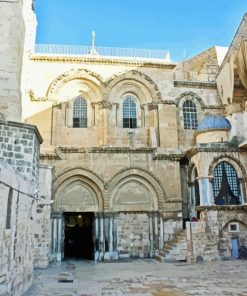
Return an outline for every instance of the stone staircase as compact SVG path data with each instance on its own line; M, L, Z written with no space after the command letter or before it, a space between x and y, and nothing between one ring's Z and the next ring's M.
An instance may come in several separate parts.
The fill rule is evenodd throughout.
M173 239L165 243L163 250L160 251L159 255L156 256L155 259L161 262L183 261L187 261L187 254L188 250L186 236L186 231L185 229L181 229L175 236Z

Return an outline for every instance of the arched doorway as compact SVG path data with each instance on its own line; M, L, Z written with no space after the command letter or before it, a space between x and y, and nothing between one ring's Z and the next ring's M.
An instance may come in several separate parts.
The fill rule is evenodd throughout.
M103 210L103 199L102 195L103 183L95 174L82 169L74 169L63 174L54 181L53 190L54 201L52 217L53 219L53 253L58 261L68 258L89 259L97 259L99 255L100 249L99 241L101 225L100 214Z

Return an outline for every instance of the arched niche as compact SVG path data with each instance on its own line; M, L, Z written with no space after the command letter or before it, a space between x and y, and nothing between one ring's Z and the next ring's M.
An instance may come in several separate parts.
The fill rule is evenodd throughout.
M98 212L99 208L97 196L94 190L84 182L78 181L77 181L69 183L66 187L61 193L58 206L60 211L67 212Z
M113 177L109 183L108 189L109 193L109 206L110 210L116 209L116 205L119 200L129 204L128 205L128 208L130 208L131 200L128 195L123 193L128 193L128 186L137 190L139 193L136 194L134 201L138 207L133 205L132 209L136 208L138 210L144 209L149 211L164 210L165 206L165 193L159 181L153 175L141 168L134 167L121 171ZM141 202L145 202L142 208L140 206ZM124 196L126 196L126 200L124 201ZM144 195L140 197L141 193ZM137 199L139 195L140 199Z
M89 171L78 168L74 168L76 169L71 169L65 172L56 178L53 184L53 196L54 200L53 209L54 212L103 212L104 203L103 200L103 193L104 189L103 182L96 175Z
M151 186L142 182L136 178L132 178L129 180L125 180L120 183L112 192L110 203L110 208L114 211L152 211L157 210L157 199L154 191Z

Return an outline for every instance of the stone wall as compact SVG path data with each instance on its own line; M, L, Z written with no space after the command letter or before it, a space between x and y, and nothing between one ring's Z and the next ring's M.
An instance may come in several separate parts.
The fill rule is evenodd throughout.
M30 195L33 190L31 183L26 180L8 165L1 162L0 167L0 206L1 210L0 223L0 295L21 295L32 284L33 268L33 253L31 212L34 200Z
M149 219L147 213L119 213L117 220L117 250L119 254L119 259L127 258L131 257L132 258L140 258L149 257L150 253L149 227Z
M0 160L6 162L10 165L25 177L33 182L33 184L37 186L38 182L38 174L39 152L39 145L42 140L40 135L36 127L29 125L13 122L0 120Z
M34 222L33 225L34 250L34 267L39 268L44 268L48 267L50 255L51 247L51 208L52 206L51 199L52 167L44 165L39 165L39 180L40 188L38 196L40 197L37 203L36 211L33 215Z
M21 70L23 53L24 37L25 32L24 23L22 15L22 6L21 1L1 1L0 4L0 16L1 14L0 23L0 113L3 114L5 119L10 120L21 121L21 94L20 90Z
M33 264L34 254L33 250L34 244L32 229L33 216L36 208L36 203L38 196L38 178L39 146L42 140L37 130L34 126L8 121L0 121L0 206L1 210L0 227L0 280L1 284L0 289L0 295L22 295L25 290L31 285L33 273Z
M234 238L238 240L238 245L239 249L243 246L247 247L247 241L246 237L247 229L247 218L246 211L247 207L245 205L241 206L222 206L204 207L200 207L200 220L197 222L186 222L188 247L189 251L188 256L189 260L195 261L199 261L203 260L208 261L220 259L231 258L232 256L232 239ZM230 231L229 223L237 223L238 227L237 231Z

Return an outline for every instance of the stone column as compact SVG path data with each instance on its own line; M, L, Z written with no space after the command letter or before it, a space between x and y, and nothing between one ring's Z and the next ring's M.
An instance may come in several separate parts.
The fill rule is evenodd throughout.
M247 186L246 188L247 183L245 182L247 182L247 178L238 178L240 185L241 194L242 200L242 204L246 204L247 203L246 194L246 190Z
M99 258L100 262L102 259L103 261L105 248L104 239L104 220L102 212L99 216L99 222L100 220L99 228L100 226L100 231L99 235L100 233L99 248Z
M53 218L53 230L52 245L52 252L54 256L57 252L57 218Z
M159 248L160 250L163 249L164 245L164 226L163 219L164 218L160 217L160 233L159 244Z
M212 184L210 181L211 179L212 178L208 176L206 177L198 177L197 179L199 183L200 201L200 205L202 206L209 205L213 205L214 203L213 191Z
M154 257L154 241L153 226L153 213L151 213L153 212L149 213L149 230L150 234L149 232L150 246L150 257Z
M62 258L62 217L59 217L57 220L57 228L58 232L57 239L57 261L60 262Z
M112 103L111 103L106 100L101 100L103 101L98 102L99 108L100 111L101 109L101 120L103 131L102 130L103 140L103 146L109 146L109 111L112 110Z
M94 240L95 246L95 253L94 260L97 261L99 260L99 220L98 213L95 213L95 236Z
M154 239L155 251L155 255L158 255L159 251L159 238L158 223L158 213L154 213Z
M109 252L113 252L113 219L112 214L109 218Z

